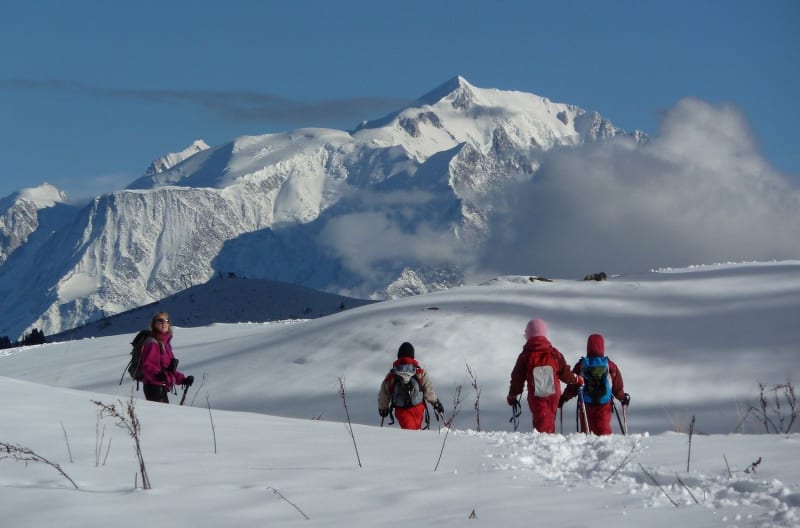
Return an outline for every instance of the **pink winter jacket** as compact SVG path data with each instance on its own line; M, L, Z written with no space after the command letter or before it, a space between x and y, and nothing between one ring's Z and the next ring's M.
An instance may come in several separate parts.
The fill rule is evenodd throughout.
M185 378L184 374L177 370L173 372L169 372L169 366L174 357L171 346L172 334L168 333L159 334L155 333L152 337L147 338L142 348L141 358L142 372L142 382L146 384L165 386L167 390L171 390L174 385L182 384ZM160 346L157 340L161 342Z

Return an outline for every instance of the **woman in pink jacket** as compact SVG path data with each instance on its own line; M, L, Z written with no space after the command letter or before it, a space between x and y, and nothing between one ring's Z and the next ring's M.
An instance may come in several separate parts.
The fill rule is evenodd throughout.
M527 400L532 416L533 429L543 433L555 433L555 420L561 395L561 382L579 385L583 383L583 378L572 372L564 357L551 343L546 336L547 329L545 321L541 319L533 319L528 322L525 332L526 342L512 371L507 401L509 405L515 405L526 381L528 390Z
M158 312L152 317L150 326L151 336L145 339L141 353L141 365L143 389L146 399L152 401L168 403L168 393L177 385L191 386L194 380L193 376L186 376L177 369L178 360L174 356L171 345L172 331L168 314L164 312Z

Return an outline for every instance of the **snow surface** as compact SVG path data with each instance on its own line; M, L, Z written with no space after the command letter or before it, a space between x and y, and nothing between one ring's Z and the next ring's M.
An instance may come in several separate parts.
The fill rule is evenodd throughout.
M757 400L759 382L770 386L791 380L800 329L800 261L675 268L600 282L566 281L543 282L524 277L501 277L486 284L369 305L313 320L254 324L225 324L176 329L174 344L181 370L198 378L183 406L151 404L127 380L119 386L130 334L0 351L0 442L28 448L62 467L79 489L47 464L0 460L0 513L4 526L115 527L185 523L195 527L242 526L396 526L408 522L423 526L461 526L468 522L526 526L705 527L800 526L800 433L764 434L757 421L738 426L745 409ZM533 434L527 409L514 433L505 399L508 376L522 344L522 331L530 316L548 320L550 338L572 363L582 355L588 333L604 333L609 356L619 364L632 397L629 415L630 434L599 438L574 433L574 405L567 404L562 435ZM433 420L431 431L411 432L380 424L375 405L378 385L403 340L412 341L454 423L450 432ZM94 400L124 408L132 393L141 425L142 452L153 489L142 491L132 439L109 417L100 418ZM480 392L480 412L466 365L474 372ZM463 400L455 413L453 401L460 385ZM687 432L692 416L696 421L691 442Z

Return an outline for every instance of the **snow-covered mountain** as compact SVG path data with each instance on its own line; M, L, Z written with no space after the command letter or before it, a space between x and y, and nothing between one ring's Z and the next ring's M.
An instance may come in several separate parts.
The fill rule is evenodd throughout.
M0 266L4 263L10 254L28 242L29 237L42 226L42 214L46 214L46 210L66 203L66 194L49 184L45 183L35 188L25 189L0 200Z
M527 93L477 88L458 76L420 98L415 104L349 132L329 129L302 129L267 135L241 137L211 148L199 140L182 152L163 156L125 190L97 197L84 208L67 208L47 227L35 220L44 209L3 203L0 290L5 299L0 335L18 336L34 327L51 334L152 302L206 281L220 273L287 282L355 297L380 299L432 291L462 283L476 251L487 237L493 194L503 183L532 177L540 166L541 154L555 147L567 147L627 135L596 113ZM631 142L647 141L641 133L631 133Z
M176 153L170 153L156 160L154 160L145 172L142 180L156 183L158 175L170 169L179 163L199 152L211 148L201 139L194 141L188 148Z

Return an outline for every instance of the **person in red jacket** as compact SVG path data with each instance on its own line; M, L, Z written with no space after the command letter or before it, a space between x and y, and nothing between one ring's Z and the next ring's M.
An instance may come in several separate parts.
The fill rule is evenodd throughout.
M533 429L543 433L555 433L555 420L561 395L561 382L579 385L583 383L582 377L572 372L564 357L551 343L546 336L547 328L545 321L541 319L532 319L527 323L525 331L526 342L512 371L507 401L512 406L516 404L518 395L522 393L525 382L527 382L527 400L532 416Z
M421 430L425 412L425 400L431 403L437 415L443 415L444 411L443 405L438 399L428 375L414 358L415 351L413 345L408 342L404 342L399 347L396 360L381 384L378 395L378 405L379 415L383 418L390 415L392 409L401 429Z
M145 339L141 353L141 365L143 390L147 400L164 403L168 403L168 393L177 385L192 386L194 376L187 376L177 370L178 361L174 356L171 345L173 335L168 314L164 312L158 312L152 317L150 326L151 336Z
M613 403L610 398L606 403L585 402L586 415L589 431L597 435L609 435L613 433L611 424ZM624 384L621 372L614 362L608 359L608 376L610 381L611 395L619 400L624 405L629 405L630 397L624 390ZM591 358L600 357L605 357L603 336L599 334L593 334L588 337L587 344L587 357ZM558 407L562 408L564 403L577 395L579 391L578 385L567 385ZM573 373L581 374L584 366L584 357L573 366ZM583 420L579 420L581 432L586 432Z

